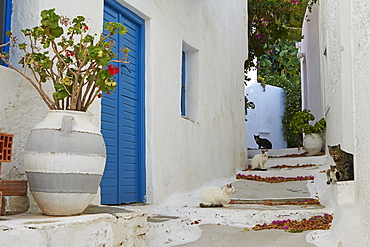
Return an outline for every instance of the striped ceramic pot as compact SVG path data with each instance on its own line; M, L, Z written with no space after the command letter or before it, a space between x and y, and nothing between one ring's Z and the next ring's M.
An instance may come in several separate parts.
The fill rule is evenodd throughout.
M103 138L99 130L90 120L91 114L85 112L56 110L57 111L49 111L45 119L33 129L27 142L24 157L24 163L30 190L36 202L44 214L51 215L74 215L82 213L93 199L97 192L104 169L106 157L106 150Z

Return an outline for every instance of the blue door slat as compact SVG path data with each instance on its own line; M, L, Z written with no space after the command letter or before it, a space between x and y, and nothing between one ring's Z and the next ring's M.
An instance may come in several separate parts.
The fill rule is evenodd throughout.
M125 149L125 152L127 156L129 156L136 157L137 153L135 150Z
M132 149L137 150L137 145L135 143L125 142L122 146L123 148L128 149Z
M115 49L119 52L117 47L125 46L130 49L128 60L130 63L126 64L130 71L118 64L120 72L117 76L117 87L114 93L108 96L104 95L102 102L102 133L106 143L108 156L106 169L101 184L102 204L119 204L123 202L144 202L145 190L145 153L144 112L144 39L144 21L140 18L113 0L105 0L104 18L104 22L119 22L128 28L128 33L122 36L117 35L113 37L115 41Z

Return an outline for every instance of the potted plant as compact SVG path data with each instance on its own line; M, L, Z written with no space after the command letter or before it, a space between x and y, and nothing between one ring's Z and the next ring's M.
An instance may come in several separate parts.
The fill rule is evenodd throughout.
M304 109L301 111L296 112L290 124L291 129L295 133L304 134L303 144L306 151L311 155L316 154L320 152L322 147L322 138L320 134L324 132L326 128L326 122L324 118L322 118L314 124L310 124L310 121L314 121L316 119L309 109Z
M28 43L17 44L17 39L10 31L6 33L10 38L9 42L0 46L10 45L14 48L16 44L23 55L19 62L24 69L19 69L11 63L9 54L5 53L0 54L0 58L12 69L16 71L28 81L37 91L50 110L45 119L32 130L26 145L24 157L24 164L31 192L43 213L50 215L72 215L81 213L88 205L96 194L104 170L106 155L104 140L99 130L90 120L90 114L86 112L96 98L103 97L103 92L108 94L115 90L116 84L114 76L119 72L118 63L125 65L129 49L121 48L122 54L121 58L111 49L115 44L110 38L114 35L124 35L128 30L119 23L109 22L104 25L105 34L91 34L84 16L78 16L72 19L56 14L54 9L41 11L41 20L40 25L22 31Z

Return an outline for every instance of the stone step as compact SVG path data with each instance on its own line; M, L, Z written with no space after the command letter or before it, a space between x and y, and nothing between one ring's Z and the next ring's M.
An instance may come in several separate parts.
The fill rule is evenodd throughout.
M297 157L293 157L285 158L287 157L273 158L269 158L266 163L265 166L266 167L270 167L276 165L283 165L283 164L287 165L291 165L302 164L300 165L307 164L313 164L322 165L327 163L327 156L323 155L325 156L315 156Z
M160 247L169 244L172 246L175 244L180 244L189 242L194 241L201 236L201 232L199 228L194 226L200 223L200 222L191 221L189 218L183 216L179 217L167 215L152 215L148 217L148 224L149 230L146 235L146 246Z
M300 220L327 213L332 214L331 210L322 205L278 205L274 206L259 204L231 204L227 207L202 208L198 206L199 202L199 191L190 194L185 201L184 196L178 195L172 199L175 205L167 205L157 206L149 205L144 207L149 213L149 219L148 246L162 246L166 243L171 242L172 246L193 241L200 237L201 233L198 226L206 224L235 226L250 229L257 224L271 223L272 220ZM234 186L239 193L235 193L233 199L238 198L239 202L243 202L241 198L247 198L245 202L261 202L270 195L275 198L277 202L289 200L292 201L316 197L313 181L307 181L289 182L274 184L245 180L238 180L233 182ZM269 187L273 192L265 191Z
M214 208L187 207L179 208L166 208L162 211L157 208L156 212L161 212L166 216L156 215L149 216L148 221L149 230L147 234L147 246L163 246L166 244L173 246L194 241L202 235L199 226L206 224L233 226L250 229L257 224L271 223L271 219L278 220L298 220L307 219L313 216L320 215L331 212L324 207L315 205L309 206L286 205L276 206L270 206L255 204L256 205L249 204L241 205L231 204L230 207ZM173 216L169 217L167 215L178 215L179 219ZM161 220L161 218L166 220Z
M291 154L301 154L307 152L302 148L287 148L283 149L269 149L269 156L281 156ZM261 153L260 149L248 149L248 158L252 158L255 155Z
M87 208L83 214L75 216L58 217L26 213L22 214L5 216L0 216L1 225L0 226L0 232L1 246L17 246L21 247L36 246L60 246L61 242L65 246L102 246L145 246L145 236L148 229L147 224L147 216L146 212L140 210L130 211L121 208L97 206Z
M300 165L309 164L315 164L318 166L325 166L327 164L333 163L332 159L325 156L310 156L308 157L301 157L287 158L283 157L279 158L268 158L268 159L265 164L265 168L268 169L272 168L273 166L282 165L287 165L294 166L298 164ZM302 170L316 169L314 168L316 167L307 167L303 168L299 168ZM289 169L294 169L294 170L299 172L299 169L296 168L286 168ZM249 159L248 163L249 165L252 159ZM244 167L246 168L249 166L247 165ZM275 168L273 169L280 170L276 168Z
M274 220L300 220L327 213L332 214L332 209L323 205L283 205L243 204L247 202L259 203L267 201L273 202L298 201L317 198L316 179L312 180L277 183L273 184L269 183L246 180L240 180L229 178L212 185L221 187L226 184L232 182L237 192L233 195L232 200L242 204L230 204L229 207L223 207L203 208L199 207L199 196L206 186L191 192L176 193L171 196L168 201L160 205L148 205L140 206L142 209L147 211L149 216L148 221L149 230L147 234L147 246L173 246L193 241L201 236L201 231L199 226L209 224L215 225L234 226L242 228L251 228L258 224L270 223ZM273 176L293 177L298 176L307 176L311 175L319 178L319 185L326 189L325 174L320 173L320 170L324 170L327 165L325 163L321 166L303 168L295 168L273 169L270 165L266 171L244 171L243 174L249 174L258 175L262 177ZM315 161L323 161L327 157L310 157L308 158ZM292 158L296 160L301 160L307 161L307 157L302 158ZM271 160L280 161L286 158L271 158ZM293 166L299 162L290 162Z
M247 180L239 180L239 181L232 183L236 191L232 196L232 201L238 201L242 200L247 201L254 201L261 200L259 201L274 200L288 200L290 199L295 200L299 198L304 200L313 198L307 186L307 183L312 181L295 181L279 183L270 183L262 182Z

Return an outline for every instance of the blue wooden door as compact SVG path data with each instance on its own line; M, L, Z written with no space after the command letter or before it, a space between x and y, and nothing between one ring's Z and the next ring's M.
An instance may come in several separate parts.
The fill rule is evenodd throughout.
M12 0L4 0L0 1L0 44L3 44L9 41L9 37L6 34L7 31L10 31L11 25L12 4ZM8 46L0 48L0 53L5 52L9 53L9 44ZM0 59L0 65L4 65L7 66L4 62Z
M104 94L102 99L101 122L101 129L107 148L107 161L101 184L101 188L102 204L117 204L139 202L144 202L145 196L145 139L144 112L145 108L144 99L144 21L139 17L113 0L106 0L104 8L104 22L118 22L127 27L128 31L125 35L117 35L112 39L115 43L115 52L122 54L119 50L122 46L126 47L130 49L129 56L127 59L130 63L126 64L128 69L120 64L115 64L120 68L120 72L116 77L117 86L114 92L109 95Z

